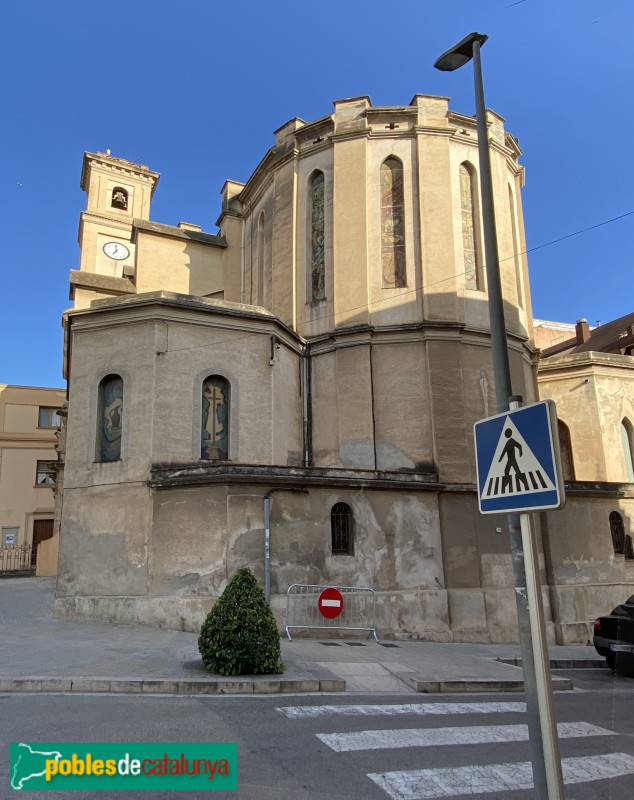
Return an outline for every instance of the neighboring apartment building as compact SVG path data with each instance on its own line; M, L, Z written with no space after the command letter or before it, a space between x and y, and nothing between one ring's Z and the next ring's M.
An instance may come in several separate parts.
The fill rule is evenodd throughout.
M65 399L65 393L62 389L0 385L0 572L37 569L37 574L55 574L56 562L55 545L52 541L55 503L54 490L56 479L56 433L59 427L58 412Z
M542 349L538 375L540 397L554 400L557 406L562 460L568 488L568 502L564 513L547 513L541 529L548 543L551 601L561 617L591 618L602 606L608 609L631 594L634 581L634 503L632 499L634 484L634 312L620 318L593 328L582 318L575 325L547 322L535 323L535 341ZM568 637L573 638L575 625L570 623ZM583 625L578 625L579 637L583 635ZM606 578L613 584L614 589L606 586Z

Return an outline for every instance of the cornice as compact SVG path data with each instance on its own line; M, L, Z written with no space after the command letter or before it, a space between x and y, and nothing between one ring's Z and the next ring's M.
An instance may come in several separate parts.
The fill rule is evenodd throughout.
M364 345L405 344L438 341L452 341L476 346L491 347L490 331L467 327L465 323L448 321L442 322L429 321L420 323L411 323L403 325L370 326L364 325L338 329L306 339L310 355L320 355L339 349ZM509 349L527 355L527 338L507 331Z
M131 238L131 243L136 245L139 231L169 238L191 241L203 244L226 248L227 244L226 239L221 236L200 231L195 231L140 219L133 219Z
M492 137L489 137L489 144L492 149L498 152L503 155L507 158L515 159L516 157L514 151L498 141L498 140Z
M73 331L106 329L116 325L142 323L160 321L181 323L185 321L193 324L255 334L274 335L279 342L301 354L305 340L264 308L231 302L165 292L150 292L123 298L112 298L94 301L88 309L69 310L66 315L73 320Z
M596 481L566 481L565 485L566 497L582 498L586 497L591 498L634 498L634 483L623 483Z
M129 231L131 228L134 220L131 218L127 221L119 217L113 217L103 214L99 214L87 210L80 213L80 225L87 222L102 225L105 223L112 227Z
M250 213L252 213L254 208L261 202L263 197L272 186L274 182L274 174L272 170L261 175L259 184L251 186L249 194L244 197L242 192L240 196L243 207L243 211L238 215L243 219Z
M238 196L239 201L246 205L249 201L249 195L252 191L254 186L258 181L263 173L266 174L274 160L274 149L273 147L268 150L246 182L243 189Z
M126 278L117 278L117 277L79 270L70 270L70 281L71 287L77 287L120 294L136 294L136 287Z
M12 433L0 432L0 447L12 449L26 447L30 449L35 449L39 448L46 449L50 449L46 445L53 449L56 443L55 430L51 433L49 432L39 435L32 433Z
M301 144L306 143L314 137L322 135L329 136L334 132L334 119L333 115L328 115L312 122L297 130L294 135L297 142Z
M613 374L615 369L634 370L634 357L608 353L602 353L594 351L571 354L539 359L538 376L545 373L564 372L587 372L595 375L599 369L605 375Z
M138 165L123 159L116 158L102 153L93 153L85 152L84 156L80 181L80 188L86 192L88 189L87 182L89 169L96 167L106 172L129 175L142 182L151 184L151 194L153 194L161 174L151 171L146 165Z
M302 487L330 487L376 489L390 489L411 491L439 491L438 476L433 472L406 473L330 468L298 467L222 463L198 462L178 464L153 464L147 483L149 487L157 489L203 485L232 483L264 485L273 488L277 486Z

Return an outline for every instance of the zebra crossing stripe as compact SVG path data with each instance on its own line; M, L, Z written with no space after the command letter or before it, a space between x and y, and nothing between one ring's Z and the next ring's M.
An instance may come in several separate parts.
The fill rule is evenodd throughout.
M422 715L479 714L502 713L526 713L526 706L524 702L474 702L470 703L433 703L366 705L359 704L346 705L296 706L276 708L276 710L291 719L310 718L331 715L339 716Z
M367 776L395 800L431 800L456 796L481 794L491 792L504 793L533 787L531 762L522 762L450 768L378 773L372 773ZM602 755L567 758L562 760L563 779L566 784L574 784L616 778L634 773L634 756L622 753L611 753Z
M375 730L343 733L315 734L319 739L336 752L344 752L366 750L477 744L528 741L528 725L501 725L499 726L485 726L409 729ZM612 731L584 722L560 723L556 727L560 738L571 738L615 735Z

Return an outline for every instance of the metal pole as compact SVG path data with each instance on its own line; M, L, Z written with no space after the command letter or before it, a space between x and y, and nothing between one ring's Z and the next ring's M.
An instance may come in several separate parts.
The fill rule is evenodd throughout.
M536 683L544 758L544 766L548 791L548 797L552 800L563 800L564 796L563 780L557 730L554 712L551 677L545 630L545 625L537 549L535 539L531 532L530 515L526 513L520 513L520 523L526 563L527 595L535 660Z
M264 540L264 592L266 602L270 604L270 498L268 493L264 497L263 503L265 542Z
M498 412L508 411L512 390L499 263L488 135L480 53L480 41L474 40L473 47L474 77L482 207L486 266L493 362ZM509 514L508 518L520 642L526 698L531 759L535 792L538 800L558 800L563 797L563 786L559 767L559 786L547 777L546 760L552 763L552 758L546 758L543 740L531 626L528 604L524 549L522 544L521 523L519 514ZM549 783L555 794L549 795ZM552 736L548 742L552 746Z

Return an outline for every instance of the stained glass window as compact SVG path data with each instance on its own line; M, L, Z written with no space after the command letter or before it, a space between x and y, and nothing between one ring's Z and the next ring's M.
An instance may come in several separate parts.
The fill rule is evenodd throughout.
M324 173L316 172L313 176L310 183L311 231L310 256L311 282L311 301L325 300L325 229L324 206Z
M345 503L336 503L331 510L331 542L333 555L353 555L353 548L354 520L352 509Z
M214 375L204 380L202 388L202 417L201 440L201 459L210 460L228 460L229 432L229 383L222 377Z
M110 375L103 379L100 385L100 414L98 460L102 462L111 462L120 460L123 417L123 381L121 377L116 375Z
M465 283L466 288L476 290L480 288L480 283L478 279L478 256L475 229L475 211L473 177L471 170L463 163L460 167L460 187L462 230Z
M391 157L382 162L380 173L381 207L381 240L382 284L383 288L397 288L406 286L405 238L404 233L404 206L403 165L399 159Z

